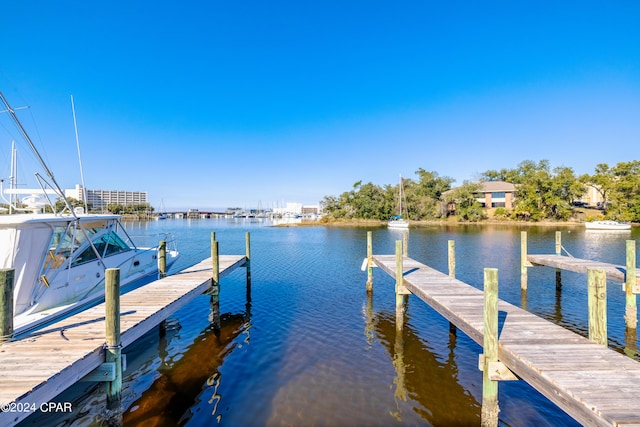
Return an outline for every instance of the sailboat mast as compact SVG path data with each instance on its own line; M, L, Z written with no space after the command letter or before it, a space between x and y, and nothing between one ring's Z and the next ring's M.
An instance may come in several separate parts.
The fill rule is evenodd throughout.
M398 201L398 215L401 216L403 215L402 209L403 195L403 186L402 177L400 173L399 176L399 182Z

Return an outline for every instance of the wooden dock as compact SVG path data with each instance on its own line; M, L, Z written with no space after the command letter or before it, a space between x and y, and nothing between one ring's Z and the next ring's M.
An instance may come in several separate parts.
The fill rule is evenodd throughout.
M640 426L640 364L632 359L591 341L577 334L504 301L498 301L499 323L498 360L514 373L583 425L610 426ZM484 295L482 291L410 258L404 256L402 261L403 283L405 288L431 306L450 322L482 346L484 341ZM392 276L396 277L396 255L375 255L371 258L373 263Z
M625 282L626 276L626 267L622 265L618 265L596 261L576 258L562 255L544 254L527 255L527 260L534 266L546 266L579 273L587 274L589 269L599 269L605 271L607 279L621 282ZM640 271L636 268L636 283L640 286Z
M0 426L11 426L26 418L32 411L16 411L26 405L38 409L66 389L90 373L105 361L105 304L100 304L19 340L0 344L0 402L3 410L0 414ZM156 281L121 296L120 300L121 324L121 342L123 347L129 345L208 289L211 285L213 259L209 258L183 271ZM219 255L219 279L247 263L247 255Z

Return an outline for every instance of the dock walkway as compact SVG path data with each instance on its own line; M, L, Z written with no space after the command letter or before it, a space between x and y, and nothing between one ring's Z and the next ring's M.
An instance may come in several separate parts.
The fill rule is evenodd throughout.
M3 410L0 414L0 426L13 425L25 418L42 404L49 402L60 393L90 373L105 361L103 346L105 339L105 307L103 303L35 332L20 340L4 343L0 347L0 402ZM124 348L211 287L212 263L210 258L176 274L165 277L121 296L120 301L121 323L121 341ZM248 257L239 255L219 255L220 279L246 263ZM13 404L14 410L5 410L8 404ZM23 412L14 409L29 409Z
M499 301L500 323L499 327L498 359L514 373L583 425L614 426L640 426L640 363L555 324L504 301ZM450 322L482 346L484 325L483 308L484 296L482 291L410 258L403 257L403 281L406 288L432 307ZM395 278L396 255L373 255L373 263Z
M533 254L527 255L527 259L533 266L546 266L574 272L586 274L589 269L600 269L605 271L607 279L613 280L621 282L625 282L626 276L626 268L625 266L584 259L576 258L567 256L551 254ZM640 271L636 268L636 283L640 285Z

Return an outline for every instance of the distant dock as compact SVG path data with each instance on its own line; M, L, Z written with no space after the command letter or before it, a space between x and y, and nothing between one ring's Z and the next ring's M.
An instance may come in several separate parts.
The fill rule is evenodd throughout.
M101 374L98 369L105 364L105 302L15 341L0 344L0 403L2 407L0 414L0 426L10 426L16 424L50 401L67 388L91 374L92 378ZM247 267L247 277L249 281L249 241L247 232L247 255L217 255L217 242L211 257L189 268L151 283L120 296L120 347L125 348L201 294L211 289L212 285L241 266Z
M491 426L498 424L497 391L499 381L523 379L564 411L583 425L612 426L640 426L640 363L626 356L513 305L498 299L497 269L485 269L484 291L455 279L455 243L449 242L449 274L443 273L408 257L406 239L402 250L402 242L396 242L396 255L373 255L371 237L369 232L366 263L362 265L368 268L367 291L373 291L373 275L371 267L377 266L396 279L396 329L402 331L405 295L412 294L428 304L456 327L483 347L484 354L480 355L479 367L483 372L483 392L482 425Z

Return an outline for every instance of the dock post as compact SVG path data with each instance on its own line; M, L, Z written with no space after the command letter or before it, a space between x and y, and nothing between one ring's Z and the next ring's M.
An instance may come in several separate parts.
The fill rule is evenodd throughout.
M498 405L498 381L491 380L490 375L489 363L498 361L498 268L484 268L484 335L483 350L484 360L482 372L482 413L480 422L482 426L498 426L498 412L500 412Z
M589 340L596 343L608 346L607 331L606 292L606 272L601 269L590 269L588 271L588 320Z
M373 292L373 271L372 258L373 254L372 247L372 231L368 231L367 234L367 277L366 288L367 292Z
M408 230L407 232L403 232L403 254L406 258L407 257L409 256L408 251Z
M448 240L448 275L453 278L455 278L456 272L455 245L455 240ZM457 329L453 323L449 322L449 330L451 334L455 336L457 333Z
M165 239L159 242L158 255L159 277L161 279L165 277L166 277L166 247L167 243Z
M109 418L121 418L121 399L122 377L121 347L120 326L120 268L106 268L105 301L105 333L106 337L105 354L105 362L115 362L115 380L106 383L107 410L111 413Z
M449 240L448 243L448 275L453 278L455 278L456 274L456 270L455 247L455 241L453 240Z
M527 280L528 282L527 271L527 232L522 230L521 235L521 289L526 292L527 288Z
M207 291L207 294L210 295L210 311L208 320L212 326L215 335L217 336L221 328L220 305L219 295L220 289L219 283L215 282Z
M376 334L375 333L376 318L374 314L373 300L373 296L371 292L367 292L367 307L365 311L365 335L367 343L370 347L374 343Z
M245 237L246 235L246 265L245 263L246 271L246 277L247 285L250 286L251 280L251 260L250 239L250 232L247 231Z
M561 274L561 269L556 268L555 274L556 278L556 294L557 300L561 295L562 279ZM556 231L555 236L555 254L558 256L562 255L561 231Z
M7 341L12 338L14 329L13 318L13 294L15 270L13 269L7 268L5 269L0 269L0 339L0 343Z
M404 286L403 271L402 241L396 240L396 247L395 257L396 263L395 274L396 282L395 286L396 300L396 330L400 330L403 329L404 299L404 295L408 293L408 292Z
M484 268L484 319L483 358L483 390L481 416L481 425L485 427L492 426L497 426L499 409L498 404L498 381L491 380L489 363L498 362L498 270L494 268Z
M637 329L637 301L636 294L633 289L636 285L636 244L635 240L626 240L626 265L625 284L626 302L625 315L626 327L630 329Z
M219 284L219 250L218 243L215 239L215 232L211 232L211 247L212 269L212 285L216 285Z

